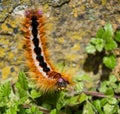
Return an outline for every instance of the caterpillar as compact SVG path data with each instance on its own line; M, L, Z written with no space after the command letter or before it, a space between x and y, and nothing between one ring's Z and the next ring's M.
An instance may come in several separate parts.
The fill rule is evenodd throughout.
M44 18L41 10L35 9L30 9L25 11L25 19L23 25L24 40L24 44L26 48L25 49L25 53L27 60L27 65L28 65L30 70L29 73L29 74L31 78L35 82L37 86L41 91L46 91L44 92L58 90L62 90L66 88L69 83L70 85L71 79L70 77L60 73L56 71L54 67L50 64L48 57L47 51L45 49L45 42L46 38L44 26L45 24L45 18Z

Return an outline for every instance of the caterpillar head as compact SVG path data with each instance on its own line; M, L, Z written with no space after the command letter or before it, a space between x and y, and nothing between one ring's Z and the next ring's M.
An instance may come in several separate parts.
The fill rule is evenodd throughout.
M42 11L41 10L37 10L33 9L32 10L30 9L29 11L29 9L25 11L25 16L29 18L33 16L37 16L38 17L42 16Z
M58 90L63 90L68 86L66 85L70 83L64 79L65 78L60 77L57 82Z

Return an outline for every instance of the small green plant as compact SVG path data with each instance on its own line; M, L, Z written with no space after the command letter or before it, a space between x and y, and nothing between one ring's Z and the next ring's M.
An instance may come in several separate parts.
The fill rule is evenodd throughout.
M28 82L24 72L20 72L19 75L18 80L15 84L11 84L10 81L5 82L0 84L0 114L63 114L61 113L70 114L92 114L96 113L103 114L109 114L107 113L114 114L119 114L120 112L119 104L120 102L120 96L116 96L115 94L119 94L120 92L120 85L114 75L110 75L109 80L103 82L98 90L98 92L86 91L83 89L84 87L82 80L87 80L91 81L90 77L86 75L81 78L81 76L77 76L76 83L74 90L66 91L58 91L54 93L47 94L43 94L38 90L35 87L30 81ZM96 99L93 98L96 97Z
M27 80L25 75L24 72L20 72L18 79L19 80L15 83L17 84L11 84L10 81L8 81L2 84L0 84L0 114L42 114L42 113L36 105L33 106L31 102L33 101L31 99L34 97L35 98L40 96L39 92L37 92L33 90L32 90L33 92L31 93L27 90L31 89L28 87L28 80Z
M113 69L115 67L116 63L116 57L113 51L115 49L118 47L117 42L120 42L120 32L119 30L115 32L114 32L111 24L106 24L105 26L100 28L97 32L96 36L93 38L91 38L90 42L86 48L86 52L89 54L95 54L97 52L102 53L100 52L104 52L103 63L105 66L111 69Z

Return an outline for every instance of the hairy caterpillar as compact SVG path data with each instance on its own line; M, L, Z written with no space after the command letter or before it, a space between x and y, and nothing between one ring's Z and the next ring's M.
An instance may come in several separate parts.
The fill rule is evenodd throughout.
M41 10L36 9L32 9L30 10L26 10L25 13L24 27L23 30L25 38L24 42L26 49L26 55L25 53L28 63L28 65L30 69L30 73L31 79L33 79L35 82L38 88L43 91L53 91L58 89L59 90L63 90L71 82L71 78L68 76L66 76L55 71L54 67L50 64L47 53L45 49L45 42L46 38L44 28L44 18Z

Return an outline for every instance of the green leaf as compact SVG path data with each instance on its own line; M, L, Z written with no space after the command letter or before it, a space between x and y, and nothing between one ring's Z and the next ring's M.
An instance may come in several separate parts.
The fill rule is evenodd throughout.
M117 43L112 39L108 39L107 41L106 39L105 46L105 50L109 51L114 49L117 48Z
M97 100L93 102L94 105L97 110L100 114L104 114L101 108L101 105L100 100Z
M115 90L116 93L120 93L120 82L117 86L117 88Z
M74 96L70 98L66 101L69 106L73 106L79 104L80 104L79 97L81 96Z
M98 44L97 43L96 48L98 52L102 52L102 51L104 47L104 42L102 42Z
M94 114L93 107L92 109L92 104L89 102L87 102L84 106L83 113L81 114Z
M117 32L116 30L115 36L116 37L114 37L117 42L120 42L120 30L118 30Z
M101 107L103 107L108 101L108 99L106 98L102 98L104 99L101 99L100 103L101 101Z
M112 25L109 23L105 25L104 28L104 32L102 36L103 39L108 40L112 38L113 36L113 32L114 34L113 30Z
M51 110L50 114L57 114L57 113L56 109L52 109L54 110Z
M59 110L64 106L66 105L65 97L65 93L63 92L61 92L59 96L60 96L57 102L56 106L57 110Z
M43 114L39 109L39 108L34 105L32 105L31 108L27 109L26 108L26 113L24 114Z
M75 92L82 92L84 84L83 86L83 82L78 82L80 83L76 83L75 88L73 88L77 91Z
M80 100L79 98L80 102L81 103L87 100L88 98L89 97L85 94L83 92L80 96Z
M114 89L116 90L118 87L117 83L112 83L114 82L110 83L110 86Z
M25 93L23 97L22 95L22 99L21 97L20 99L16 101L16 105L20 105L25 103L27 99L29 102L28 97L28 95L27 97Z
M28 91L28 82L26 77L24 73L25 72L20 72L18 78L18 80L15 86L18 90L17 95L18 93L20 98L24 98L24 96L26 100L28 96L27 89Z
M103 62L105 65L107 67L111 69L113 69L115 67L116 63L116 57L114 55L111 55L107 56L103 58Z
M111 105L107 103L103 108L104 112L104 114L117 114L115 113L116 111L116 106L112 105Z
M23 90L25 89L20 88L19 87L18 92L20 99L27 99L28 97L27 91Z
M102 39L96 38L92 38L90 42L90 43L94 45L97 51L100 52L103 50L104 44L104 40Z
M94 54L96 50L95 48L96 47L90 44L85 48L87 49L85 49L87 53L92 54Z
M98 44L99 40L98 38L91 38L90 43L90 44L94 45Z
M102 27L98 29L96 36L96 38L102 38L104 31L103 27Z
M99 91L103 93L105 93L107 89L107 84L108 86L107 81L105 81L102 83L101 84Z
M41 96L40 92L39 92L36 90L32 90L31 92L31 96L33 99L37 98Z
M17 88L21 88L25 90L29 89L28 88L28 81L27 80L24 72L20 72L18 78L18 80L16 84Z
M108 103L111 104L117 104L118 102L116 98L112 97L108 98Z
M4 97L8 97L10 95L11 91L11 87L10 82L6 82L6 83L0 86L0 98Z
M112 88L110 87L108 87L105 93L107 95L113 96L114 94L114 92Z
M110 75L109 78L110 83L115 83L117 80L116 76L114 75Z
M11 108L7 109L5 114L17 114L17 110L16 107L9 107Z

